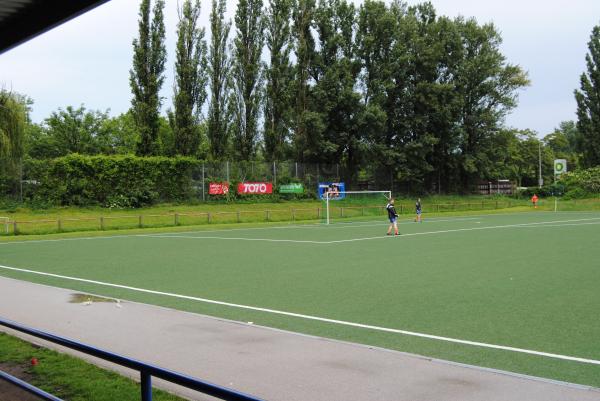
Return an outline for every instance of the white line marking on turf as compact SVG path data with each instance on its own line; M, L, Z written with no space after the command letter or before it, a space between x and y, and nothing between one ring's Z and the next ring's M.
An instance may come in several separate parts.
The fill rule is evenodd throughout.
M152 238L157 238L194 239L209 239L226 240L249 241L274 242L304 243L317 244L322 244L325 243L321 241L303 240L279 239L252 238L236 237L228 237L206 236L198 236L176 235L145 235L145 237Z
M593 223L578 223L581 222L587 222L600 220L600 218L593 218L591 219L559 220L555 221L526 223L483 227L476 227L412 233L402 234L399 236L388 236L380 235L380 236L356 238L341 240L322 241L302 240L280 239L256 238L232 237L204 236L157 234L153 234L141 235L145 237L158 238L193 239L229 240L248 241L278 242L297 243L324 244L333 244L383 239L410 237L414 236L440 234L467 231L488 230L506 228L524 228L547 227L556 227L585 225L600 224L600 221ZM557 223L577 223L575 224L555 224Z
M479 347L508 351L563 360L572 361L596 365L600 365L600 360L569 356L520 348L466 340L397 329L383 327L315 316L271 309L226 302L178 294L140 288L98 281L43 272L0 265L1 269L57 278L129 290L139 292L176 298L224 306L273 314L353 327L423 338Z

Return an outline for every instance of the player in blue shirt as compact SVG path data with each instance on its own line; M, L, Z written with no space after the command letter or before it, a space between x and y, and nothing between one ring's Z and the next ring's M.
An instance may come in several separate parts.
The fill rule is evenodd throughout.
M387 232L387 235L392 235L392 228L394 229L394 233L395 235L399 235L397 224L397 221L398 215L395 209L394 204L394 199L390 197L388 204L386 205L386 209L388 213L388 217L390 222L390 225Z
M422 222L421 216L422 212L422 210L421 201L419 197L417 201L415 204L416 216L414 221L417 222Z

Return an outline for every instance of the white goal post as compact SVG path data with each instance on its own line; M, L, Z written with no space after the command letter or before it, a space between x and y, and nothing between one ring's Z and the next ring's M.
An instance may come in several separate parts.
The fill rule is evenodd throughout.
M392 194L390 190L386 191L327 191L323 193L322 198L325 202L325 210L326 224L330 224L331 218L331 203L342 199L348 200L347 199L355 197L364 197L371 196L377 201L381 200L382 202L391 199Z

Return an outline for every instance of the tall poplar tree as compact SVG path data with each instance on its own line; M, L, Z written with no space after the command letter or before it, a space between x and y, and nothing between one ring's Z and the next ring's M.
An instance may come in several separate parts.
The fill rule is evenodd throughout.
M290 59L290 54L292 50L291 21L293 0L270 0L266 18L265 28L265 42L270 54L270 63L265 68L266 83L264 101L264 139L265 155L268 160L283 160L287 155L287 142L290 132L292 101L293 68Z
M232 106L234 110L234 123L232 130L234 135L236 156L241 160L249 160L255 153L256 143L258 132L258 120L260 108L261 90L261 57L264 40L264 20L262 16L263 8L263 0L239 0L235 16L236 36L233 41L232 56L233 86L232 97Z
M577 103L577 114L578 118L577 127L582 136L583 142L583 164L587 167L591 167L600 165L600 25L593 28L588 46L589 52L586 56L587 73L582 74L580 80L580 90L575 90L575 96Z
M201 109L206 99L206 92L205 88L207 77L205 72L206 64L206 44L204 40L205 29L197 27L201 9L200 0L185 0L179 12L178 34L175 67L174 102L174 112L169 113L169 121L173 130L175 153L191 157L197 153L201 138L200 135L199 122L201 115Z
M315 8L315 0L297 0L294 9L293 17L294 21L293 32L295 47L296 63L294 85L295 106L294 115L295 130L294 135L295 159L302 162L314 160L315 138L314 132L322 131L322 121L319 114L311 111L310 92L310 71L314 54L315 44L311 29Z
M154 6L152 22L150 20L151 0L142 0L139 13L139 37L133 40L133 66L130 72L130 84L133 94L132 109L136 126L140 133L140 141L137 148L138 155L151 155L157 152L157 140L159 129L159 115L162 100L159 93L164 81L164 71L166 59L165 30L163 13L164 7L164 0L157 0Z
M231 23L225 21L226 0L213 0L210 17L211 31L211 37L207 68L209 73L210 101L208 119L208 135L210 142L210 151L213 158L218 159L226 157L230 130L230 124L229 96L231 85L229 74L231 63L227 51L227 46Z

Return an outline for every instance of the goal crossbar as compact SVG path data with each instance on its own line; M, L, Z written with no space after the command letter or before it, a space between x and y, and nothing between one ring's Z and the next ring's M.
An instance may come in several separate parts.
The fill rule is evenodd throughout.
M326 203L326 224L330 224L330 202L333 198L346 197L346 195L359 194L380 194L384 196L388 201L391 197L391 191L387 190L388 191L372 191L366 190L368 191L350 191L328 192L323 192L323 198Z

